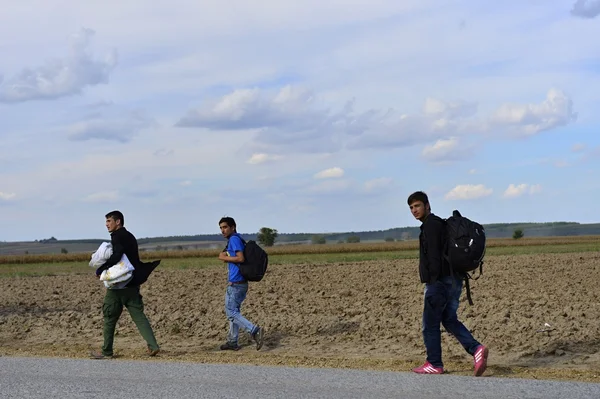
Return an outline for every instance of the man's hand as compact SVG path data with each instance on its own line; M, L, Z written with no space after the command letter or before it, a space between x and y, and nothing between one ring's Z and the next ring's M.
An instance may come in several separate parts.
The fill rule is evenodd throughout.
M229 257L226 252L221 252L219 255L218 259L223 261L226 262L228 261Z

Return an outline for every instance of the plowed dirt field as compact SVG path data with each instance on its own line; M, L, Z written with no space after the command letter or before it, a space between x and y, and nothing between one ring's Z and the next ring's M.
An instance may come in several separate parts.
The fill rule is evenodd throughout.
M158 268L142 288L146 311L162 348L160 359L171 360L364 368L406 371L424 361L425 353L420 330L423 288L418 279L417 260L407 260L305 265L272 265L264 281L251 284L242 312L249 319L265 327L265 346L258 352L244 334L241 343L245 347L239 352L219 352L218 347L225 340L227 324L223 309L226 278L226 267L180 270ZM464 292L458 316L478 339L490 348L488 375L600 381L600 254L590 253L505 256L488 256L482 277L472 283L474 306L468 305ZM82 275L0 278L0 355L87 357L89 348L100 348L102 340L102 302L105 289L87 266L82 265ZM115 346L117 358L144 358L145 344L125 311L118 325ZM443 332L443 355L447 371L459 375L471 375L472 359L453 338Z

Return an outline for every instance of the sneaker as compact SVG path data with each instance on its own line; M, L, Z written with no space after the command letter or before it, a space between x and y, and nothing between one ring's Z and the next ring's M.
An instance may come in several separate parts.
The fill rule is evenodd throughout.
M485 346L481 345L475 350L474 356L474 376L481 376L485 371L487 367L487 360L489 352Z
M111 355L105 355L100 351L91 351L90 354L90 358L92 359L101 360L108 359L112 359L113 356Z
M231 350L236 351L242 348L238 345L227 342L226 343L221 345L220 348L222 350Z
M257 325L257 330L256 332L252 334L252 338L255 340L256 344L256 349L257 351L260 350L263 345L263 333L264 331L262 327L258 326Z
M444 371L443 368L437 367L432 366L429 362L424 362L426 363L421 366L413 369L412 371L418 374L443 374Z

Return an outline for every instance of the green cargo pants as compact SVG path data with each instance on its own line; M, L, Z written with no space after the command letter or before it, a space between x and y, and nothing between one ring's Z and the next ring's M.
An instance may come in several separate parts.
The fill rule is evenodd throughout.
M144 307L139 286L120 289L107 289L103 305L104 326L103 329L104 343L102 349L102 354L106 356L112 356L115 328L121 314L125 305L139 331L146 342L150 350L157 350L159 348L151 326L143 310Z

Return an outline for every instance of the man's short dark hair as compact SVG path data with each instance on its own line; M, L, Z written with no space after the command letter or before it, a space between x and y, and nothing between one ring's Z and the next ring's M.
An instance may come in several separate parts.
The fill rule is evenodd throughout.
M413 193L409 196L407 201L409 206L413 203L417 201L420 201L425 205L429 204L429 202L427 194L422 191L418 191Z
M236 228L236 224L235 220L231 217L224 217L220 219L219 224L225 223L230 227Z
M105 215L105 218L111 218L116 221L119 220L121 221L120 225L123 226L124 226L124 218L123 214L119 211L117 210L115 210L110 212Z

